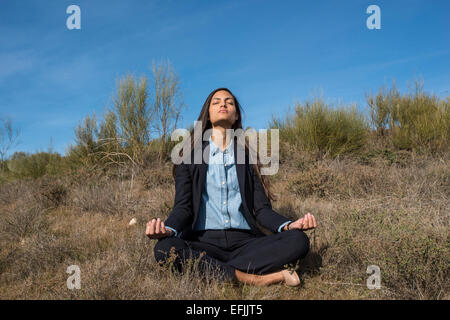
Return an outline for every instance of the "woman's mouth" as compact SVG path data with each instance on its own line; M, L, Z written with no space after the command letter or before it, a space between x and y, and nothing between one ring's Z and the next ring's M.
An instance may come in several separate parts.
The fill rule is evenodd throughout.
M223 109L218 112L220 113L227 113L228 111L224 109Z

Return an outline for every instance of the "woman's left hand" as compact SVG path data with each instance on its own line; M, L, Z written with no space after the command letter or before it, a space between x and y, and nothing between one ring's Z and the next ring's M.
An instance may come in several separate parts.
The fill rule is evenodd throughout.
M307 213L304 217L297 220L289 224L289 230L295 229L306 230L312 229L317 227L317 223L315 217L309 213Z

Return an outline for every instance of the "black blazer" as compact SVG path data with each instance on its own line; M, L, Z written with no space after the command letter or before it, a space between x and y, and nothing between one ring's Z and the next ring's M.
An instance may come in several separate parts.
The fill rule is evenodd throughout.
M177 230L179 238L190 239L193 228L197 220L201 201L201 196L206 178L207 168L208 164L203 159L201 164L194 164L194 152L191 153L191 164L186 164L184 161L176 167L175 184L175 194L174 207L169 216L164 223L168 226ZM247 151L245 154L245 164L237 164L237 151L239 147L241 152L243 152L243 146L237 142L236 137L234 140L234 155L236 166L237 175L242 201L241 210L246 220L251 228L251 232L258 236L262 236L266 235L258 228L256 221L265 228L275 233L281 224L290 220L279 214L272 209L271 203L265 193L259 178L252 164L249 164L249 157ZM202 149L205 155L209 158L209 141L202 141ZM208 150L204 151L207 146Z

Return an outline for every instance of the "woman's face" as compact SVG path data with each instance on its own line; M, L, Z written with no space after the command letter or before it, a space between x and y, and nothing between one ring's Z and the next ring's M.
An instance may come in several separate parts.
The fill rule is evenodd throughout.
M222 90L216 92L213 96L210 105L209 110L209 114L210 120L213 126L222 126L226 128L231 128L234 123L238 118L236 110L235 102L233 97L228 91Z

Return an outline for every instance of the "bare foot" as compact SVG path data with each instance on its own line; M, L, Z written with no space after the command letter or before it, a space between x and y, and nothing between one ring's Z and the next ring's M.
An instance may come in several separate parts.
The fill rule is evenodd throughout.
M259 286L265 286L285 281L285 276L283 272L283 271L276 272L264 275L257 275L253 274L245 273L239 270L235 269L235 274L238 281L248 284Z

